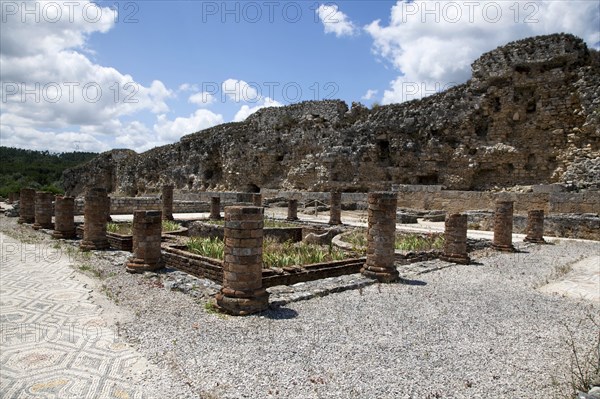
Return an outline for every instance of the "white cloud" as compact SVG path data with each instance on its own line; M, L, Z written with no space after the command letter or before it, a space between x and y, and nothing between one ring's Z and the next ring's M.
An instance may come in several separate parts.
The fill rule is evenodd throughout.
M366 100L370 100L374 98L374 97L378 92L378 90L368 89L366 93L363 95L361 99Z
M599 19L599 3L586 1L561 1L509 2L486 1L476 2L450 2L417 0L413 2L398 1L391 9L390 22L386 26L377 20L364 27L374 40L373 50L376 55L389 61L400 73L383 95L383 104L404 101L428 95L466 81L471 76L470 64L482 54L508 42L530 36L562 32L569 32L581 37L591 46L600 44Z
M230 79L224 81L221 86L222 93L228 97L235 102L258 102L261 98L256 88L260 89L257 84L248 83L242 80Z
M244 120L250 115L254 113L260 109L268 107L279 107L284 105L268 97L265 97L262 102L262 103L256 106L252 107L247 105L243 105L238 112L234 115L234 122L239 122Z
M130 75L124 74L112 67L99 65L93 62L85 54L94 53L85 47L90 34L108 32L114 25L116 17L114 10L89 1L67 2L33 2L7 2L2 4L2 34L0 38L0 72L2 104L0 124L3 135L11 131L11 137L3 141L21 147L43 149L68 149L71 143L77 141L87 150L103 150L118 137L128 136L127 125L121 124L120 118L140 112L165 113L170 109L165 101L175 94L156 79L148 87L139 83ZM34 13L25 14L25 9Z
M192 95L188 98L188 102L201 106L207 106L213 103L214 103L215 99L213 95L207 92L199 92Z
M158 115L157 120L153 127L155 132L158 134L158 138L165 143L177 141L183 136L192 133L220 124L224 122L222 114L217 114L205 109L199 109L186 118L182 117L178 117L173 120L169 120L165 114Z
M336 37L351 36L357 33L358 31L354 24L349 19L346 14L339 10L337 5L333 4L321 4L316 10L317 15L323 24L325 33L334 33Z
M196 84L184 83L178 87L178 91L181 92L194 91L198 91L198 87Z

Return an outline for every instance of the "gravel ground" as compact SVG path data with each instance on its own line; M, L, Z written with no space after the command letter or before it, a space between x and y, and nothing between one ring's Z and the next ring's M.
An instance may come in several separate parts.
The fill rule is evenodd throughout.
M166 290L153 278L125 273L121 263L127 255L117 251L95 254L88 261L95 269L87 272L99 277L97 289L106 292L116 305L132 316L120 324L121 337L135 346L160 370L146 377L145 387L159 398L526 398L552 398L557 390L552 377L560 378L569 361L569 346L564 343L568 327L572 328L577 346L590 349L598 333L597 329L579 324L588 314L599 315L600 305L542 294L535 290L567 265L600 250L599 243L561 241L547 246L526 245L521 253L501 254L490 251L480 253L473 265L456 265L420 275L408 284L372 285L364 288L293 303L258 315L238 318L217 314L206 309L206 299ZM441 267L449 264L435 260L427 262Z

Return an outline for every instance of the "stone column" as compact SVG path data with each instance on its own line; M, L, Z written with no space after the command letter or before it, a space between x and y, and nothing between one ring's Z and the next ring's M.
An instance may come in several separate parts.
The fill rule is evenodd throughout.
M126 270L133 273L137 272L152 271L162 268L161 256L162 211L154 210L134 210L133 231L133 256L126 263Z
M297 214L298 206L298 200L296 199L289 199L288 201L287 220L292 221L298 220Z
M515 251L512 242L513 218L513 201L496 201L496 208L494 218L494 233L492 247L498 250L508 252Z
M76 235L76 231L74 221L74 197L55 196L55 219L53 237L59 239L61 238L66 239L74 238Z
M330 217L329 224L333 225L337 225L342 224L341 219L341 192L331 192L330 205Z
M529 210L528 213L527 234L523 241L537 243L546 243L543 237L544 229L544 210Z
M235 315L245 315L268 309L268 294L262 286L262 257L264 208L251 206L230 206L225 208L224 239L225 243L223 269L223 287L216 297L218 306L228 313Z
M253 205L258 207L262 207L262 195L260 194L252 194L252 199Z
M211 197L211 198L210 219L214 220L218 220L221 219L220 210L220 197L218 196Z
M16 196L15 193L11 192L12 193L8 193L8 197L6 201L6 204L11 204L16 200Z
M470 259L467 253L467 215L459 214L452 214L447 216L445 223L444 243L443 254L440 258L445 261L462 264L468 264Z
M53 213L52 208L52 203L54 196L54 194L47 192L38 191L35 195L35 222L32 227L36 230L43 229L49 229L53 228L52 217Z
M110 208L110 201L105 188L92 188L85 194L84 213L84 234L83 239L80 245L80 249L85 251L90 250L100 250L109 248L110 245L106 236L106 226Z
M173 195L174 185L164 185L162 188L162 218L165 220L173 220Z
M19 216L18 223L33 223L35 220L35 197L36 193L34 189L26 188L21 189L20 195L19 212Z
M368 277L373 278L385 283L392 282L398 279L399 274L394 265L395 225L397 205L397 197L395 193L389 192L373 192L368 194L368 218L367 241L367 258L366 263L361 270L362 274Z

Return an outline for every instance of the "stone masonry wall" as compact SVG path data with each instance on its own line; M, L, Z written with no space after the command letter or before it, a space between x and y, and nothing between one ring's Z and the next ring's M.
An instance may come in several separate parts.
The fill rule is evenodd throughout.
M284 107L261 109L240 123L227 123L185 136L177 143L156 148L140 154L120 151L105 153L83 166L64 172L63 183L68 195L80 195L85 185L104 183L111 192L127 196L142 196L157 193L163 184L175 184L175 195L205 191L234 191L257 192L267 188L283 190L364 192L380 190L390 191L396 184L436 184L452 190L484 190L496 187L568 182L580 189L600 187L600 112L598 94L600 90L600 63L596 52L587 48L582 40L568 34L555 34L516 41L484 54L472 64L473 77L469 82L420 100L371 108L354 103L350 109L344 102L334 100L305 102Z

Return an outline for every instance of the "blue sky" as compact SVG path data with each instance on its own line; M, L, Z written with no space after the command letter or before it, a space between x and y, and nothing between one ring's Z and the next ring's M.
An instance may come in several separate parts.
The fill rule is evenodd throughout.
M469 79L471 63L480 55L510 41L534 35L567 32L581 36L590 47L600 47L600 9L598 1L340 1L334 2L300 1L78 1L1 1L0 72L1 88L0 145L55 151L103 151L113 148L129 148L140 151L177 141L181 136L224 122L244 120L248 115L265 106L279 106L299 101L338 98L347 102L358 101L370 106L375 102L386 104L415 99Z

